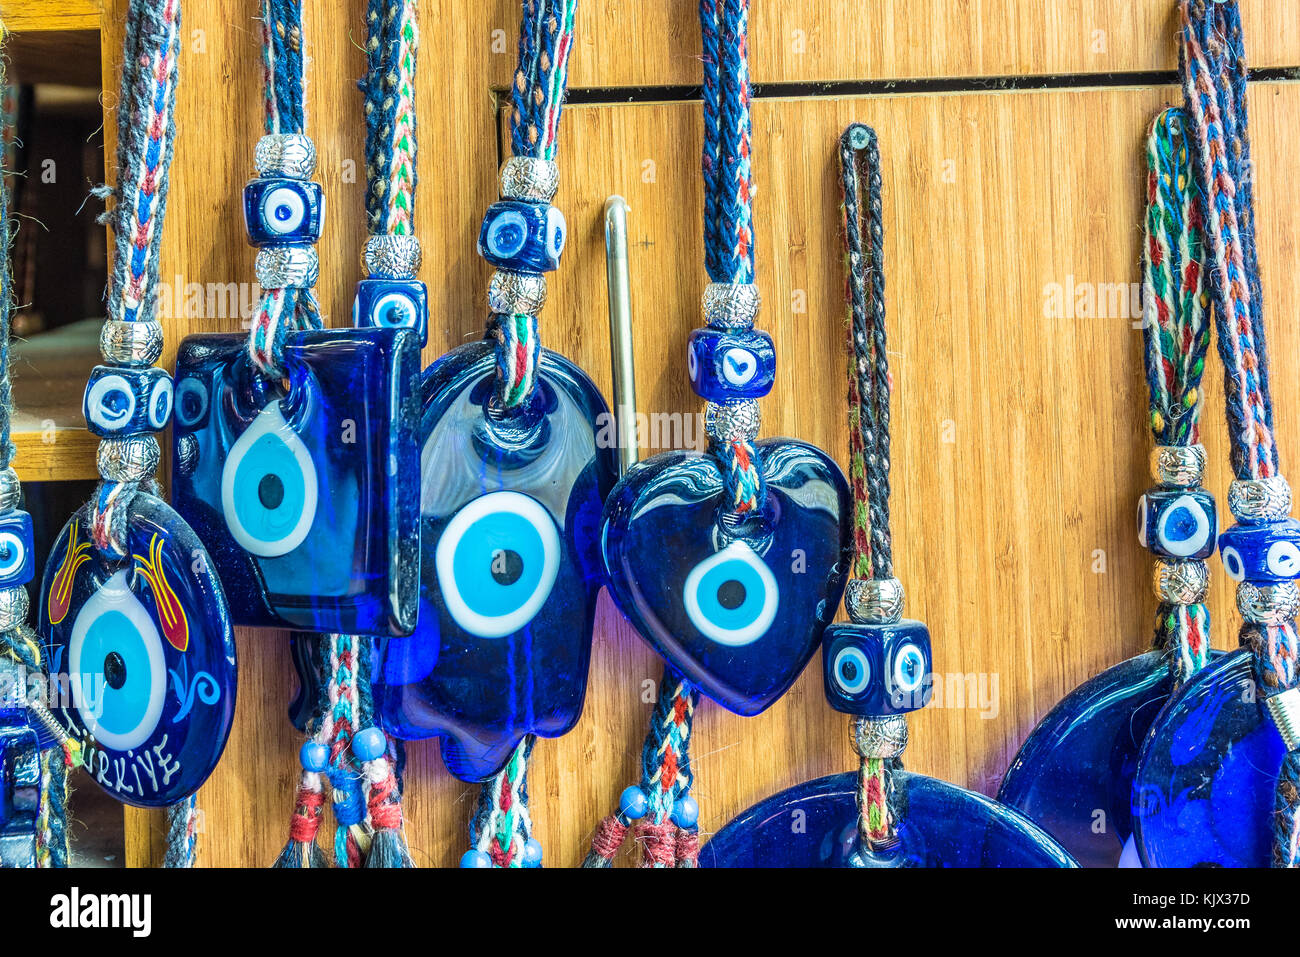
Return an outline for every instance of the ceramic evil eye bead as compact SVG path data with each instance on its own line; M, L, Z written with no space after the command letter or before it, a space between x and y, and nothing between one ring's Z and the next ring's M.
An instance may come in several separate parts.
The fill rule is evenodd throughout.
M11 511L0 515L0 589L24 585L34 577L33 523L30 515L24 511Z
M173 389L170 375L162 367L128 368L100 365L92 368L83 399L83 411L89 431L100 437L137 434L161 430L167 426L172 410Z
M736 399L756 399L769 393L774 383L776 356L771 336L755 331L721 331L706 328L694 331L688 342L688 373L695 392L706 400L721 401Z
M417 333L421 346L427 344L428 324L427 286L422 281L370 278L359 281L353 308L353 323L355 327L408 328Z
M1300 577L1300 522L1292 518L1257 525L1233 525L1219 536L1218 542L1225 571L1232 580L1239 582L1269 583L1290 581Z
M822 638L824 690L831 707L838 711L861 716L880 717L918 710L927 704L932 694L930 637L927 627L919 621L905 619L891 624L841 624L827 628Z
M309 245L317 242L321 234L324 209L324 198L320 184L310 181L276 177L253 179L246 185L244 195L244 214L247 233L251 244L258 247L289 244L296 245Z
M481 256L496 267L514 271L540 273L557 269L564 246L567 233L564 215L555 207L540 203L505 200L489 206L479 236L478 249Z
M1216 503L1213 496L1202 489L1157 489L1150 490L1141 497L1138 507L1138 533L1140 543L1151 550L1156 556L1181 560L1206 558L1214 552L1217 527Z

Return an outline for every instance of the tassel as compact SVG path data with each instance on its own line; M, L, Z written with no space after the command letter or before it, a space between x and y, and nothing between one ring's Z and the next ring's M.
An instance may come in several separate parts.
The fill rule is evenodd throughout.
M328 863L324 853L316 842L316 835L319 829L324 797L319 774L309 772L304 775L298 791L297 806L290 823L290 839L273 865L277 869L326 868Z

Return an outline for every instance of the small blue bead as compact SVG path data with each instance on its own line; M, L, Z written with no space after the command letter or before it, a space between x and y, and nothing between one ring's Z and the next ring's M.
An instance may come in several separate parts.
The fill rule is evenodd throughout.
M1179 560L1204 559L1213 553L1217 531L1216 503L1214 497L1203 489L1175 489L1155 488L1145 493L1139 501L1138 512L1139 541L1157 556Z
M318 773L325 771L329 762L329 750L326 745L313 741L308 741L301 746L300 753L300 763L305 770Z
M138 368L97 365L91 371L83 397L83 412L89 431L98 436L105 437L133 435L159 431L165 428L172 414L173 396L172 379L166 370L158 367Z
M1292 518L1254 525L1235 524L1219 536L1218 543L1224 568L1231 580L1261 584L1274 584L1294 580L1300 576L1300 522Z
M638 820L644 817L648 811L648 798L644 791L638 786L630 786L623 791L620 797L619 807L621 815L630 820Z
M698 395L710 401L753 399L768 395L775 382L776 357L772 338L765 333L752 330L720 331L712 327L694 331L688 342L688 372L692 386Z
M688 794L675 800L670 819L680 828L685 829L693 828L698 820L699 810L697 801Z
M384 733L379 727L369 727L355 734L352 739L351 748L354 755L361 762L375 761L387 751L387 741Z
M310 245L316 243L321 235L324 210L324 200L321 184L302 180L269 177L250 181L244 189L244 213L246 230L252 246Z
M905 619L889 624L848 623L833 625L823 633L822 644L824 692L831 707L839 712L868 717L882 717L919 710L928 703L933 693L930 635L925 625L919 621Z
M541 867L543 856L543 849L541 844L536 838L530 838L526 843L524 849L524 867Z
M422 348L428 342L428 309L427 286L421 281L378 278L367 278L358 284L353 307L353 323L354 327L409 328L418 334Z
M557 268L565 244L566 226L563 214L556 208L547 204L507 200L491 205L485 215L478 244L478 251L483 258L496 267L519 272L542 273Z
M0 515L0 588L9 588L27 584L34 576L33 522L29 513L18 509Z
M460 860L459 865L462 868L473 868L475 869L492 867L492 861L490 857L487 853L475 849L466 852Z

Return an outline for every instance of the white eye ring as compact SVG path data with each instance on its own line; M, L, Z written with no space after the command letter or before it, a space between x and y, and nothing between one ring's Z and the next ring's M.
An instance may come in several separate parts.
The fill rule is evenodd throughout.
M736 541L695 566L688 575L683 588L684 603L688 616L697 629L708 638L721 644L734 647L747 645L761 638L771 626L777 612L779 601L779 590L776 580L762 559L746 544ZM729 561L741 561L750 567L760 580L763 590L763 604L755 620L745 627L733 629L721 627L709 619L701 607L698 592L702 578L716 566Z
M862 650L851 645L843 647L836 655L832 667L832 674L841 691L848 695L857 695L867 687L871 677L871 671L868 659ZM857 666L858 677L851 682L846 682L842 672L842 667L846 660Z
M11 532L2 532L0 536L0 552L9 551L9 557L0 564L0 576L7 576L12 574L22 567L26 557L24 541L21 536Z
M563 214L557 207L550 207L547 214L546 231L546 249L549 256L558 263L565 246L567 235L567 224Z
M1231 580L1238 582L1245 581L1245 568L1239 552L1232 546L1222 547L1221 558L1226 573Z
M302 227L306 214L306 206L303 198L296 189L282 186L272 190L264 197L262 204L262 219L268 229L278 234L287 234ZM282 221L274 215L275 208L285 206L289 211L288 217Z
M150 426L157 430L163 429L166 425L172 411L173 385L170 377L162 377L158 381L150 398L148 412Z
M694 347L688 345L688 379L693 382L697 381L699 374L699 361Z
M1162 513L1156 532L1161 546L1175 557L1187 557L1201 550L1208 540L1210 532L1209 519L1202 505L1192 495L1183 495L1171 503ZM1192 535L1180 541L1170 541L1166 535L1168 519L1180 509L1186 509L1195 519L1195 529Z
M87 411L92 421L101 428L115 431L124 427L134 416L136 408L136 397L130 383L121 375L107 375L97 380L91 389L87 399ZM110 394L121 391L127 399L124 409L116 413L110 412L104 405L105 400Z
M738 387L743 387L753 380L758 370L758 360L756 355L748 349L740 347L734 347L727 350L722 357L722 365L723 375L729 384ZM732 360L733 356L740 359L741 370L734 369Z
M1148 501L1145 494L1139 498L1137 517L1137 527L1139 544L1144 548L1148 546L1146 530L1147 526L1148 508Z
M191 377L185 377L175 388L175 418L181 426L188 427L197 423L206 410L208 400L207 389L201 380ZM191 414L185 407L185 400L192 395L198 396L197 410Z
M915 643L909 642L902 646L895 652L892 677L895 690L906 695L916 691L922 686L925 678L924 672L918 670L914 675L910 675L905 671L903 666L911 655L915 654L917 660L923 667L925 659L919 647Z
M291 552L304 541L314 524L318 498L318 488L316 472L309 453L301 440L288 424L280 410L281 402L277 401L265 407L230 449L223 469L221 487L222 507L228 529L241 547L258 557L277 557ZM292 529L280 538L268 541L249 531L240 519L236 499L236 480L239 466L248 452L260 438L272 432L287 446L303 476L303 504L302 513Z
M396 292L389 292L374 303L371 309L371 318L375 325L384 328L414 328L417 323L417 307L414 301L404 293ZM383 320L385 307L400 306L401 310L402 320L396 323Z
M1266 557L1267 566L1270 573L1287 578L1300 577L1300 550L1293 541L1276 541L1269 547Z
M489 228L486 237L489 252L498 257L506 258L516 256L524 249L528 241L529 227L524 215L516 209L510 209L500 212ZM508 246L502 244L502 235L510 229L515 230L519 237L519 241Z

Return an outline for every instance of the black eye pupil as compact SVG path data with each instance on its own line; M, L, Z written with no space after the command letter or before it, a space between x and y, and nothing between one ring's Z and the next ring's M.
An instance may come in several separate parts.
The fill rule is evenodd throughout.
M856 663L850 660L846 660L841 665L841 675L847 684L855 681L858 675L858 669Z
M285 491L283 483L279 476L272 474L266 474L260 481L258 487L258 497L263 506L269 509L275 509L281 504L284 498Z
M746 590L741 582L734 580L727 580L720 585L717 592L717 600L724 609L733 610L741 606L746 597Z
M122 688L126 681L126 666L122 657L116 652L111 652L105 657L103 668L105 679L109 687L115 690Z
M523 575L523 564L521 556L517 553L508 549L499 549L493 552L491 566L491 575L498 584L505 586L512 585Z

